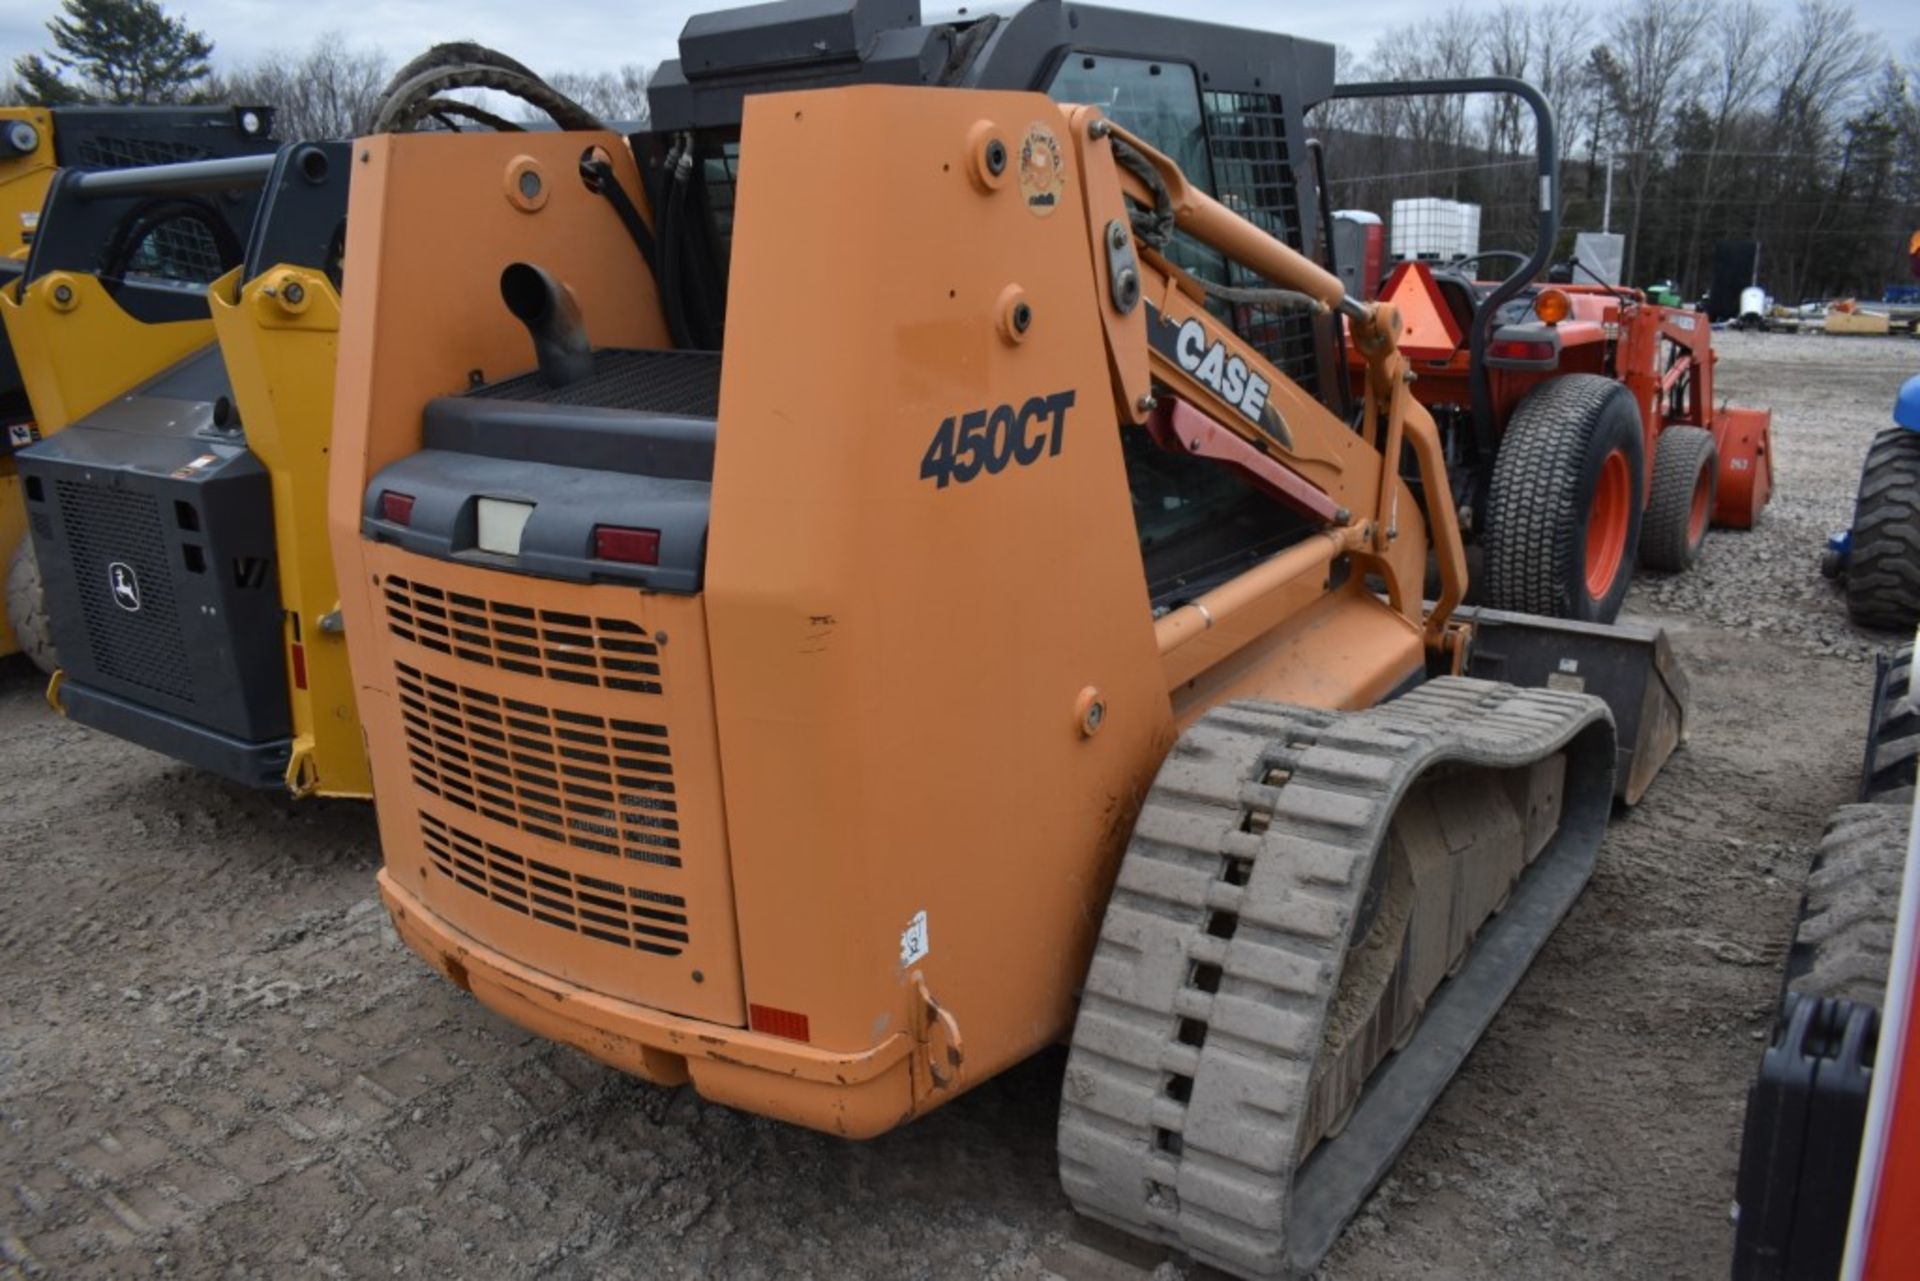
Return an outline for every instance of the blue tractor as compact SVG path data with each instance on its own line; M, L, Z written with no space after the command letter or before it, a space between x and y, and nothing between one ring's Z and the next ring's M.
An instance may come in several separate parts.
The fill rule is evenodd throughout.
M1830 537L1822 563L1823 574L1844 580L1849 615L1861 626L1911 633L1920 622L1920 374L1906 380L1897 396L1893 412L1894 426L1878 432L1865 458L1852 525Z

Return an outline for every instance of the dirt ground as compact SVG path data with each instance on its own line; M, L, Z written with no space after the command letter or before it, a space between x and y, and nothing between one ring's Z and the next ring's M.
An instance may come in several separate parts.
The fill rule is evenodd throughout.
M398 946L372 893L378 854L370 812L346 803L287 807L50 716L25 663L9 661L0 679L0 1275L746 1277L1188 1277L1178 1261L1113 1262L1081 1233L1054 1180L1053 1131L1062 1055L1046 1054L904 1131L862 1146L790 1129L631 1080L499 1021ZM1693 683L1692 741L1637 809L1613 826L1592 885L1322 1272L1332 1278L1724 1276L1731 1247L1729 1213L1745 1087L1762 1047L1801 877L1826 813L1854 788L1873 651L1814 568L1823 536L1848 521L1859 462L1920 346L1895 340L1722 336L1721 394L1774 408L1779 496L1755 533L1715 533L1692 575L1636 584L1629 611L1667 626Z

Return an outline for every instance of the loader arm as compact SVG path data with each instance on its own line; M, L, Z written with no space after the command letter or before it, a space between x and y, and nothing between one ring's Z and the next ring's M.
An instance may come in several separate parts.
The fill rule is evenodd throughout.
M1090 107L1067 111L1081 166L1097 276L1108 283L1108 340L1120 422L1147 426L1161 447L1218 459L1317 524L1317 534L1256 571L1164 616L1157 626L1163 655L1220 621L1224 612L1254 606L1269 593L1346 555L1379 580L1395 611L1422 628L1429 648L1458 652L1458 634L1446 625L1465 588L1465 560L1438 433L1427 411L1408 394L1409 371L1397 347L1398 315L1389 303L1362 304L1348 297L1337 278L1195 187L1172 160ZM1243 294L1207 286L1169 260L1165 251L1176 229L1271 282L1267 303L1346 315L1368 369L1358 432L1278 369L1207 308L1208 293ZM1419 509L1396 464L1403 448L1412 448L1431 504L1423 537ZM1442 588L1432 610L1423 610L1421 589L1429 537L1436 551ZM1131 328L1144 330L1144 359ZM1144 325L1122 326L1139 309Z

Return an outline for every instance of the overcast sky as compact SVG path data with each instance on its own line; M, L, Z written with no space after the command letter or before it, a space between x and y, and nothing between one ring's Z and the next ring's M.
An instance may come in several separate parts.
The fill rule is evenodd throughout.
M350 44L379 47L398 63L438 41L468 37L506 52L542 72L610 70L627 63L653 64L675 55L677 34L690 13L732 6L725 0L644 0L622 4L597 0L356 0L162 0L168 9L214 39L218 64L251 61L277 50L299 50L327 31L343 32ZM1347 45L1363 53L1381 29L1411 23L1443 6L1432 0L1378 0L1364 7L1324 4L1285 6L1266 0L1108 0L1112 5L1270 29ZM46 47L45 25L58 0L0 0L0 49L9 67L16 56ZM1880 34L1891 53L1920 40L1920 3L1915 0L1855 0L1861 26ZM922 3L926 14L951 13L952 4ZM1467 8L1494 8L1494 0L1465 0ZM1793 0L1770 0L1785 15Z

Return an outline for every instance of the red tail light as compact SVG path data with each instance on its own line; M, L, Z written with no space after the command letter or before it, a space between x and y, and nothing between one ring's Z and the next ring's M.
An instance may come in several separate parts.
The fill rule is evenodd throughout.
M1555 345L1549 341L1532 341L1498 340L1489 345L1488 353L1491 358L1530 361L1543 361L1555 359L1556 354Z
M594 529L594 555L599 559L646 565L658 565L660 533L656 530L596 525Z
M381 517L388 522L404 526L410 525L411 515L415 501L413 496L395 491L387 490L382 492L380 500Z
M294 683L297 689L304 690L308 688L308 680L303 645L295 642L291 647L291 664Z

